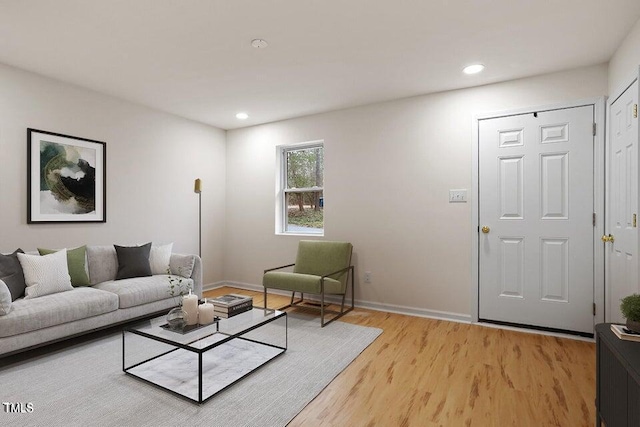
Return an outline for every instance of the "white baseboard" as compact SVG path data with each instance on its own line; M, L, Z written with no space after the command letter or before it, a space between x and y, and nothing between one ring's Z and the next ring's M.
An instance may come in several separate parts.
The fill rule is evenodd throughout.
M359 300L356 299L354 303L356 307L365 308L373 310L419 317L473 324L482 327L501 329L519 332L551 336L589 342L594 342L593 338L582 337L573 335L546 331L522 328L486 323L472 322L470 315L417 308ZM259 285L233 281L220 281L210 284L204 285L203 290L210 290L220 288L226 286L252 291L263 292L263 287ZM291 292L274 289L270 289L268 293L277 295L290 296ZM327 301L332 302L340 302L338 298L327 297ZM317 300L317 298L310 298L306 297L304 299Z
M355 299L354 304L356 307L399 314L443 320L465 323L471 323L471 316L463 314L433 310L411 307L389 304L361 300ZM206 285L202 289L207 290L215 289L226 286L253 291L263 292L264 288L260 285L246 283L233 281L221 281ZM291 292L274 289L269 289L268 293L271 294L290 296ZM340 299L333 297L326 297L327 302L339 303ZM304 299L318 300L314 297L309 298Z
M228 282L223 281L220 281L216 282L207 284L203 284L203 291L213 290L216 289L226 286L226 283Z
M443 320L469 324L484 327L507 330L524 333L543 335L589 342L595 342L594 338L583 337L570 334L552 332L548 331L515 327L488 323L472 322L471 316L457 313L446 312L386 304L356 300L356 306L369 309L399 314Z

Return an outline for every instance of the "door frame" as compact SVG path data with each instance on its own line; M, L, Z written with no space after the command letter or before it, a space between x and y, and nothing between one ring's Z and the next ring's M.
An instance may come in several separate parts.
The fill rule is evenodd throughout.
M472 178L471 201L472 242L471 265L471 323L478 323L479 319L479 227L479 120L504 117L544 111L590 106L594 106L594 120L596 124L596 134L594 138L594 211L596 215L596 224L593 228L594 250L594 302L597 307L593 325L604 322L605 312L604 246L599 238L604 234L605 216L605 160L606 110L605 106L606 97L602 96L570 102L475 114L472 120Z
M606 102L606 122L610 124L611 116L611 105L620 98L625 91L637 81L640 83L640 66L633 71L635 72L626 78L623 84L616 88ZM611 169L607 167L606 171L607 177L606 181L605 202L605 216L610 215L610 207L609 192L610 178L608 175ZM610 279L609 256L605 253L604 263L605 267L604 271L605 277L605 284L610 284ZM611 303L611 287L607 285L605 287L605 302L607 305ZM611 318L610 311L605 309L605 317L603 322L610 322ZM609 153L610 147L610 138L607 137L605 143L605 153ZM603 235L609 232L605 225ZM638 162L638 167L640 167L640 162Z

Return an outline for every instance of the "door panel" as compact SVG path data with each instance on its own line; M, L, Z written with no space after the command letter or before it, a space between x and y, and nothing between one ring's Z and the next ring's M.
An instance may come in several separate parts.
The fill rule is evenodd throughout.
M619 306L622 298L630 294L639 292L637 255L638 251L637 220L634 224L634 216L638 211L638 177L637 173L638 159L638 120L634 115L634 107L638 102L638 82L636 81L617 99L611 105L610 112L611 122L609 142L609 150L610 166L608 175L609 207L606 232L613 235L615 241L606 243L605 255L608 268L608 300L607 321L616 322L624 322Z
M499 158L500 166L499 189L501 212L500 219L523 219L524 203L523 197L524 197L523 157L519 157L503 158Z
M489 227L489 233L479 233L479 318L483 319L589 333L593 333L593 316L592 312L594 279L593 270L594 251L592 215L594 211L593 191L594 187L594 138L592 133L594 106L571 108L479 120L479 225Z
M568 219L568 153L556 153L552 154L541 154L541 205L542 211L541 215L542 219Z
M542 300L568 303L569 276L569 250L568 239L550 239L542 238L541 241L541 289Z
M499 278L500 280L501 297L508 297L523 298L524 294L524 241L520 238L500 238L500 263L501 273Z

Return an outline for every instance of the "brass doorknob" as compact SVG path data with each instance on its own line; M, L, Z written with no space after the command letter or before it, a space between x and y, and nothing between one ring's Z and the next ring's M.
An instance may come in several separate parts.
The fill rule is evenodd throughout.
M482 230L482 232L486 234L490 232L490 228L487 226L483 226L481 230Z
M614 236L611 234L607 235L603 235L601 238L602 241L606 243L607 242L614 242Z

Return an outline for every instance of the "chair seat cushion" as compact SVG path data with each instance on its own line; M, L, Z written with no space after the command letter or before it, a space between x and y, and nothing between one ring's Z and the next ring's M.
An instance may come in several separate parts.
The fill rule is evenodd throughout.
M169 289L169 277L166 275L156 275L152 276L140 277L109 281L97 284L94 288L114 293L119 297L119 308L127 308L141 305L166 299L171 297ZM184 288L188 285L193 289L193 279L182 278ZM175 296L177 306L180 296Z
M306 293L317 294L321 293L320 276L288 272L266 272L263 277L263 286L266 288L272 288ZM337 280L329 278L325 278L324 282L325 288L325 294L343 294L344 290L341 282Z
M67 291L46 295L32 299L18 299L12 303L12 310L6 315L0 317L0 337L7 337L66 323L118 310L118 299L116 295L87 287L80 287Z

